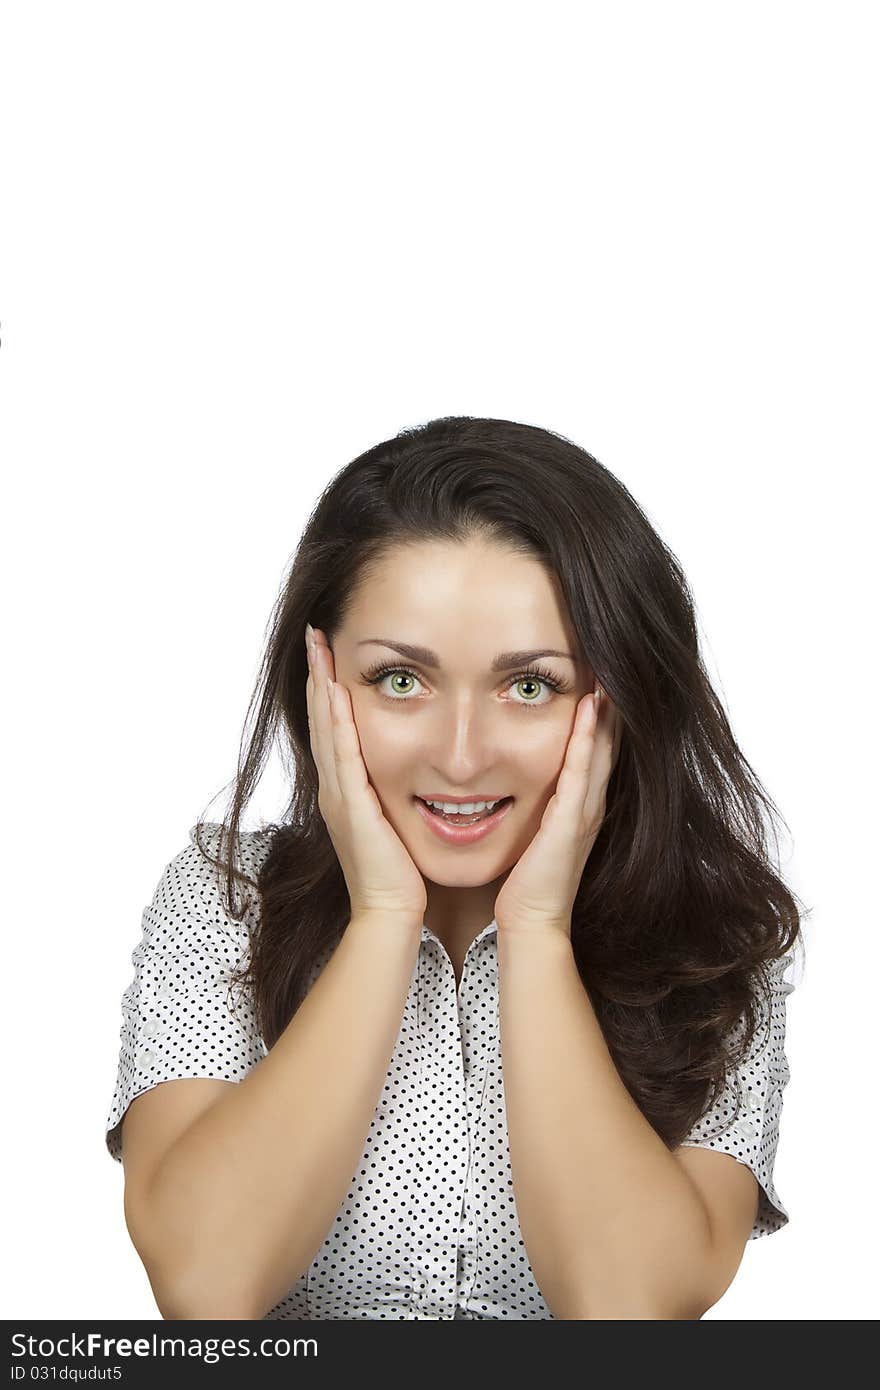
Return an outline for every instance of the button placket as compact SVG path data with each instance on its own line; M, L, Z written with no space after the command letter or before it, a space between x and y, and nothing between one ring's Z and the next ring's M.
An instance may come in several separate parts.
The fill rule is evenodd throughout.
M435 1170L434 1183L452 1185L460 1194L459 1213L465 1199L471 1147L467 1071L470 1067L466 1024L470 986L469 952L465 958L460 986L456 988L454 969L445 949L439 943L437 949L444 979L443 998L434 1002L436 1012L433 1016L436 1033L435 1057L441 1062L443 1072L434 1078L442 1087L446 1117L451 1135L455 1136L456 1164L446 1169L445 1179L439 1165ZM436 1270L429 1291L431 1312L440 1317L453 1319L457 1296L460 1224L458 1230L450 1223L445 1245L443 1267ZM456 1110L458 1114L457 1128L452 1127ZM442 1064L444 1054L448 1060Z

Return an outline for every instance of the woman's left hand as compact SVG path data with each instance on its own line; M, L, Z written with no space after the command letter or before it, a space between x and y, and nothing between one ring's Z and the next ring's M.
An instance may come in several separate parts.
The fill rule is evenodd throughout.
M547 804L538 833L509 873L495 903L495 918L499 933L506 931L558 930L570 938L572 909L584 868L605 817L607 787L619 753L621 725L620 715L603 691L597 714L593 692L584 696L579 703L555 793Z

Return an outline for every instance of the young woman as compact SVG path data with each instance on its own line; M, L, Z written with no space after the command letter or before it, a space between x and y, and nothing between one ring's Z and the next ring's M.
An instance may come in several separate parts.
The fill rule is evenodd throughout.
M750 1240L780 1229L789 1218L772 1182L786 1064L784 974L801 933L799 904L768 861L762 810L773 807L737 744L701 661L692 600L681 569L624 486L581 447L547 430L502 420L447 417L402 433L359 456L330 482L308 523L276 608L257 688L258 713L226 822L194 825L189 844L164 870L134 954L107 1145L124 1162L126 1223L165 1318L699 1318L726 1291ZM278 728L293 757L292 798L280 824L240 833L240 820ZM234 899L238 881L253 891L243 904Z

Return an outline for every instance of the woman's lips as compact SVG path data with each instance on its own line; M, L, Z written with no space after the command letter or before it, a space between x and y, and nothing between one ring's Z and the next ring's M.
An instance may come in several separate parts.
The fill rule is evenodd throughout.
M415 804L428 828L449 845L458 846L466 845L482 839L491 832L504 818L514 803L514 798L506 799L489 815L470 825L457 826L434 813L420 798L414 797Z

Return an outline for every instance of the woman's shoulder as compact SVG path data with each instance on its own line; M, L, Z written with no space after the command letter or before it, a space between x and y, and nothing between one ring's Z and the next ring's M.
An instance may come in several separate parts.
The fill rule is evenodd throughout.
M224 839L221 855L221 825L211 822L193 825L189 831L187 844L165 864L146 915L145 926L148 936L158 944L169 931L176 939L183 921L198 922L213 929L232 934L247 933L259 915L259 897L247 882L233 879L233 899L242 904L241 917L229 914L226 896L226 870L213 863L211 859L227 859L230 850ZM233 856L233 867L254 881L271 847L271 832L264 830L240 831L238 852Z
M220 858L221 847L225 859L229 854L228 835L225 843L221 843L222 826L214 821L191 826L188 837L189 843L176 858L194 866L203 865L212 870L211 862L203 856L199 841L214 858ZM270 828L238 832L240 850L235 859L235 866L251 876L256 876L272 845L273 832Z

